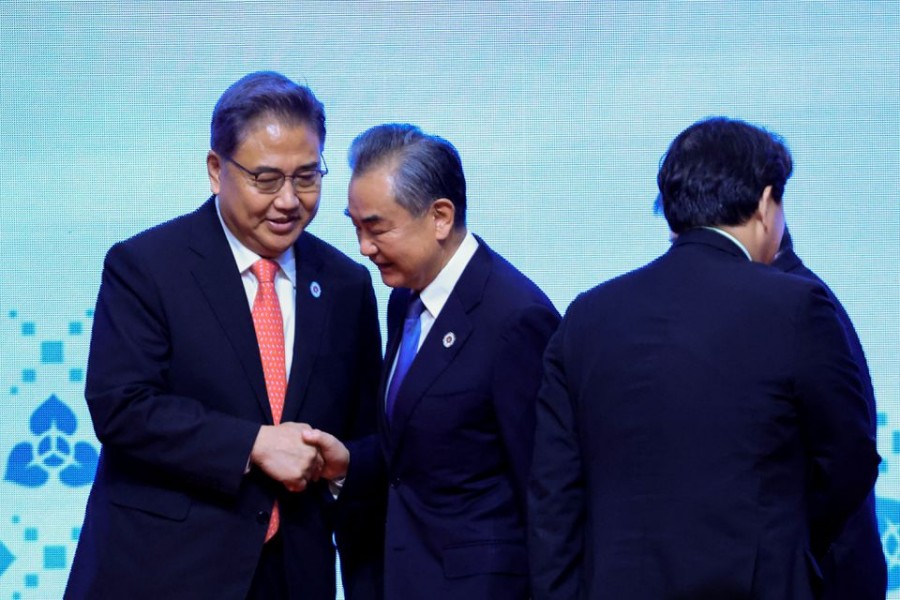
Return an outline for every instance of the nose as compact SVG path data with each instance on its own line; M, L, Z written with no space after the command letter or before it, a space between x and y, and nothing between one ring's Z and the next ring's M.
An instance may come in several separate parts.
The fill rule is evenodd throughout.
M291 180L286 180L274 198L275 207L283 211L290 211L296 208L300 203L300 199L293 186Z
M375 245L368 237L363 234L360 234L359 239L360 253L364 256L371 258L373 256L377 253L377 249Z

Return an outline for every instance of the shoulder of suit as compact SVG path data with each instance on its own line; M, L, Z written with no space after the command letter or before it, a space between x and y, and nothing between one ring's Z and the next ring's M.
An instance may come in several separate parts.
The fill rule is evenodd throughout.
M166 249L183 245L189 238L193 222L203 217L196 211L178 216L137 233L128 238L117 243L116 246L127 246L137 248L155 248Z
M544 304L552 307L552 303L541 288L503 256L494 251L481 242L482 246L486 252L491 265L491 273L486 285L498 291L500 295L513 305Z
M627 289L629 285L634 285L644 277L651 273L666 256L665 253L645 265L617 275L607 280L601 282L582 292L574 299L572 304L579 303L589 302L593 299L608 293L612 293L620 289Z

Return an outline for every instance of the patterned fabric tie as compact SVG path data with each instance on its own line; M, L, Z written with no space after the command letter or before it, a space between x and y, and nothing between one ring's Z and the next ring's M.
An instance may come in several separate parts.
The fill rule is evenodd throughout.
M417 352L421 330L420 318L425 306L417 295L409 305L404 322L404 328L395 368L387 394L385 410L389 421L391 419L397 394L402 382L412 363Z
M251 265L251 271L257 279L258 287L252 309L252 317L257 337L264 374L265 382L274 424L278 425L281 420L287 384L284 339L283 319L274 283L275 276L279 267L275 261L262 259ZM277 501L273 508L265 540L269 541L278 530L279 520Z

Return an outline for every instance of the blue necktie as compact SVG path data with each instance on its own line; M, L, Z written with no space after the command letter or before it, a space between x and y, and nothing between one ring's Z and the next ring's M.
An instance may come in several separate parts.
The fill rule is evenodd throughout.
M415 357L418 347L421 330L420 317L425 307L417 295L409 305L404 322L404 328L395 368L387 394L386 405L386 413L389 421L390 420L399 388Z

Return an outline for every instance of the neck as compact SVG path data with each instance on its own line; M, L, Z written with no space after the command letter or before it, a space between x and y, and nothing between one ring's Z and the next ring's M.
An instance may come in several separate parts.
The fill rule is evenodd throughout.
M762 248L760 248L756 238L748 225L730 226L721 225L714 227L727 233L732 236L740 242L750 255L753 262L767 262Z
M450 261L466 237L467 231L464 226L460 228L453 228L447 238L439 242L440 248L429 274L427 281L423 282L415 291L420 292L432 282Z

